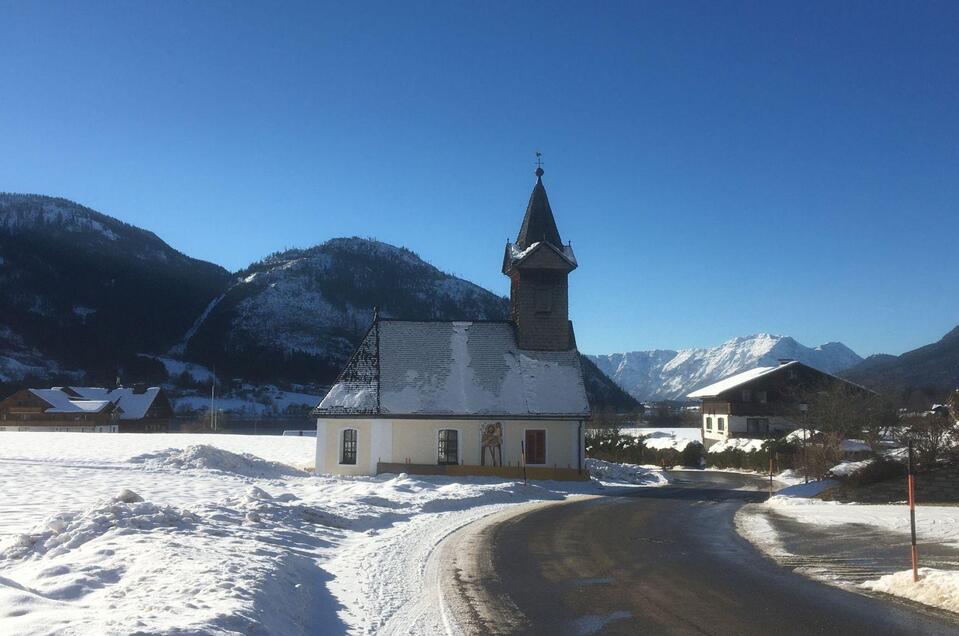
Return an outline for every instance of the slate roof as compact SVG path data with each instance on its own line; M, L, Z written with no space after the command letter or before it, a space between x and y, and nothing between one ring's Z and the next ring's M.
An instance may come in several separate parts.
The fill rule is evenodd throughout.
M376 320L335 384L314 412L318 416L432 416L551 417L584 418L590 414L578 351L574 349L563 351L531 351L518 348L512 322L433 322Z
M558 247L562 246L562 242L541 177L542 172L538 171L537 181L531 194L523 222L515 244L524 249L538 242L546 242Z

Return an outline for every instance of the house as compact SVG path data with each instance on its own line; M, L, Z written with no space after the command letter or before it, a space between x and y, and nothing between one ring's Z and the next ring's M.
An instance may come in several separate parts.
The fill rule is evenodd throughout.
M511 279L509 321L420 321L385 319L377 316L334 385L314 411L317 418L316 472L361 475L391 472L520 476L524 473L531 478L584 479L585 428L590 415L580 359L568 313L568 276L578 265L570 245L562 243L538 168L536 180L516 242L506 244L501 272Z
M156 432L167 431L174 414L170 401L162 388L136 385L132 387L118 387L111 389L96 387L55 387L47 389L24 389L0 402L0 430L60 431L65 430L85 432Z
M866 390L858 386L794 360L781 360L778 366L757 367L728 377L688 394L689 399L702 400L701 413L704 446L708 448L717 442L738 437L756 438L777 437L802 427L798 403L803 392L810 387L844 383L859 390Z
M48 389L22 389L0 402L0 431L62 431L85 432L118 432L120 412L113 403L108 400L73 399L59 387Z

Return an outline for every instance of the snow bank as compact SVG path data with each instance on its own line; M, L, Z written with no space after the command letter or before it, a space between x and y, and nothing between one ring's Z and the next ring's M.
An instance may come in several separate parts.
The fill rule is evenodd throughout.
M19 535L7 540L0 547L0 559L20 559L32 554L57 556L112 531L143 531L161 527L185 529L197 521L196 515L170 506L160 506L147 502L131 491L123 490L118 496L83 512L60 514L53 516L38 526L33 532Z
M441 613L438 603L417 603L431 584L423 565L437 543L464 524L519 503L563 500L573 495L602 493L601 482L524 482L480 477L457 479L436 476L318 477L309 475L275 459L298 459L315 448L315 439L272 436L33 433L0 433L0 484L17 483L0 497L0 622L4 633L29 634L72 633L230 634L417 633L414 606L425 612ZM667 481L658 468L591 463L590 468L614 484L659 485Z
M728 450L741 450L748 453L761 450L763 445L768 440L762 439L740 438L729 438L731 439L722 440L714 444L707 449L707 453L719 453Z
M658 467L629 464L620 464L594 459L586 459L586 465L592 478L596 479L601 482L614 484L621 483L639 485L651 485L655 486L666 485L669 480L664 471Z
M660 450L673 449L681 453L692 442L703 443L700 428L680 427L660 428L626 427L618 430L621 434L644 439L644 446L651 449Z
M844 461L828 470L830 475L840 478L845 478L853 475L866 467L874 461L871 458L866 460L858 461Z
M919 582L913 582L911 569L884 576L876 580L868 581L862 584L863 588L898 596L929 605L959 613L959 571L946 571L928 568L919 568Z
M786 500L801 499L807 499L815 496L827 489L836 485L838 482L831 480L820 480L807 483L800 482L778 491L770 500L769 505L773 506L786 503Z
M267 461L248 453L239 454L208 445L193 445L183 449L171 448L132 457L127 461L132 464L141 464L148 470L172 469L176 470L195 469L212 470L256 478L275 479L291 476L306 476L305 471L277 462Z

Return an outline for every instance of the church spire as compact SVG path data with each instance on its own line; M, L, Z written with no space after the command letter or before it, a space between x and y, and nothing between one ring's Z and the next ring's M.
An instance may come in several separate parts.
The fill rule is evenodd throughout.
M562 243L542 180L544 172L539 161L535 173L537 180L530 197L525 216L516 241L516 245L524 249L537 242L544 242L549 243L558 248L562 248Z

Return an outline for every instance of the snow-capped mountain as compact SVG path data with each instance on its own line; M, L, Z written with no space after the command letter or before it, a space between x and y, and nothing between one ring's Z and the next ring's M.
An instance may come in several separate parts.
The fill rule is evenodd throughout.
M690 392L741 371L758 366L775 365L779 359L793 359L830 373L835 373L851 367L862 361L861 357L841 343L831 342L814 348L806 347L790 337L772 335L763 333L745 337L736 337L714 348L642 351L604 355L588 356L603 371L634 397L644 400L682 399Z

